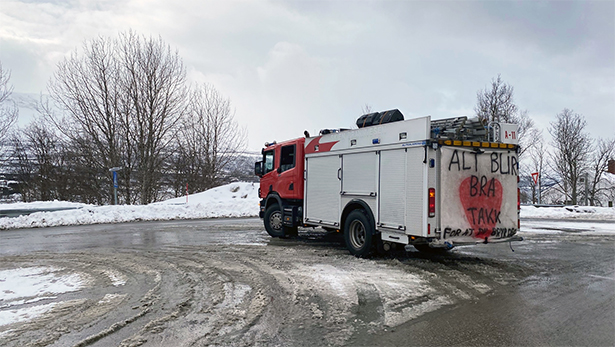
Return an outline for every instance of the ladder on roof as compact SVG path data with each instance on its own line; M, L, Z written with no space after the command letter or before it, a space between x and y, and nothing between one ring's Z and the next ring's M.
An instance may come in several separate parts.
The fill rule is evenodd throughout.
M484 141L488 139L488 134L487 127L477 118L468 119L468 116L457 117L444 119L434 120L431 121L431 138L438 139L462 140L471 141Z

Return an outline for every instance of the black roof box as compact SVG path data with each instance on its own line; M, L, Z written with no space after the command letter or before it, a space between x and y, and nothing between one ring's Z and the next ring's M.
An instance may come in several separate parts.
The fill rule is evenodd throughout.
M403 114L397 109L388 110L388 111L372 113L363 115L357 119L356 125L360 128L376 125L384 124L404 120Z

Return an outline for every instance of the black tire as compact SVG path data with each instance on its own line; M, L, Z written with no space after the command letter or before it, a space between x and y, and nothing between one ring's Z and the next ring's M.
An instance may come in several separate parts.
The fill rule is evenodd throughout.
M266 230L270 236L275 237L286 237L285 229L283 225L283 217L282 212L278 204L271 204L266 210L264 216L264 225Z
M370 255L374 247L374 228L365 211L361 209L351 211L346 220L344 226L344 238L346 246L350 253L358 257L366 257Z

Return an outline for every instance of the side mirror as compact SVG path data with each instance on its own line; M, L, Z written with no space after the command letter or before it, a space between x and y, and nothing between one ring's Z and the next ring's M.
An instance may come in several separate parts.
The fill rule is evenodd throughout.
M263 162L261 161L257 162L255 162L254 173L257 176L262 176L262 166Z

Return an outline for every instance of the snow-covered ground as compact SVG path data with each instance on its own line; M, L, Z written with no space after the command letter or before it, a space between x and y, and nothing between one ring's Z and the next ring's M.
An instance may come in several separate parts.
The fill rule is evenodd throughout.
M0 326L22 321L30 320L52 309L57 304L53 302L40 305L24 305L40 301L56 298L57 294L76 291L82 287L85 280L82 276L73 273L69 274L63 274L61 269L50 267L29 267L5 270L0 270ZM18 308L11 308L14 306Z
M258 184L240 182L222 186L203 192L147 205L138 205L98 206L58 201L25 203L1 204L0 210L17 209L39 209L76 208L69 210L46 212L38 212L13 218L0 218L0 230L24 228L107 223L115 223L136 221L159 220L190 219L229 217L240 217L257 216L259 211Z
M115 223L136 221L157 220L191 219L229 217L244 217L257 216L259 211L258 185L253 183L237 182L211 189L207 191L147 205L98 206L59 201L4 204L0 205L0 210L17 209L43 209L74 208L70 210L48 212L39 212L14 218L0 218L0 230L9 229L71 225L79 225L103 223ZM601 221L615 221L615 208L575 206L557 207L546 207L522 206L521 212L522 224L522 231L539 230L531 226L540 222L523 223L523 219L542 219L550 221L551 228L570 220ZM589 230L585 226L582 230ZM608 231L610 227L604 227Z
M575 220L606 220L615 221L615 208L604 207L582 206L547 207L535 207L530 205L521 207L521 219L534 218L549 219L560 220L558 219Z
M30 215L13 218L0 218L0 229L11 229L68 225L79 225L101 223L114 223L149 220L191 219L204 218L257 216L259 211L258 184L240 182L219 187L200 193L143 206L97 206L56 201L52 202L18 203L0 205L0 209L42 209L75 208L71 210L48 212L38 212ZM77 273L65 273L62 268L50 267L32 266L0 271L0 327L13 323L31 320L50 311L59 304L53 301L59 294L76 291L89 283L88 275ZM615 234L615 208L574 206L560 207L546 207L522 206L521 212L522 224L520 234L571 232L593 234ZM339 291L341 296L347 295L345 287L340 286L340 274L328 268L315 267L312 276L320 282L329 282L332 288ZM126 279L122 275L110 271L105 273L116 287L125 285ZM385 318L392 324L397 324L398 316L389 316ZM434 308L430 306L425 308L426 312ZM10 331L0 332L0 337ZM354 283L354 277L346 282ZM404 282L404 288L410 284ZM411 276L408 281L415 281Z
M565 232L584 233L594 235L611 234L615 234L615 208L580 206L546 207L522 206L521 213L521 234L526 233L561 233Z

